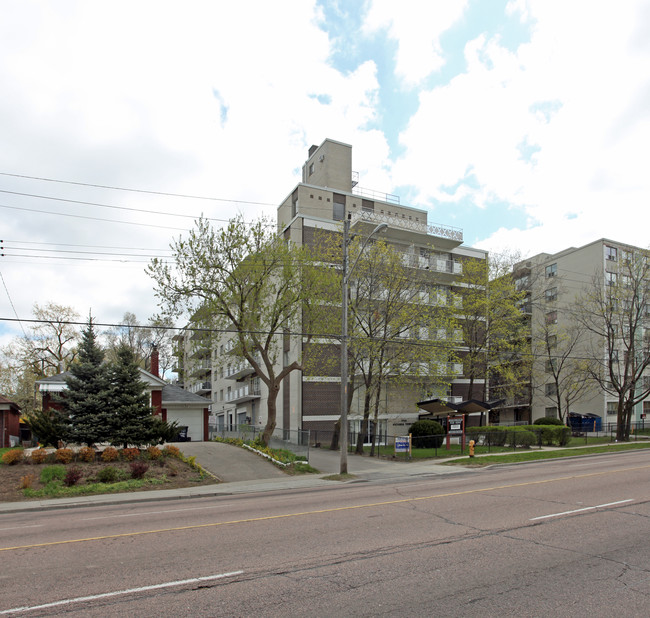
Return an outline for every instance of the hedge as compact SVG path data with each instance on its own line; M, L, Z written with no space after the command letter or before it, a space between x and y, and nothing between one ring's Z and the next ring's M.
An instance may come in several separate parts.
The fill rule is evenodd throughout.
M496 426L470 427L466 428L466 435L470 436L475 439L482 438L484 444L492 446L504 446L508 444L512 445L513 441L517 445L521 444L518 434L522 432L527 432L531 433L535 436L535 440L534 444L540 445L547 445L564 446L568 443L571 436L571 429L563 425L522 425L518 426ZM530 441L530 437L520 439L523 441Z

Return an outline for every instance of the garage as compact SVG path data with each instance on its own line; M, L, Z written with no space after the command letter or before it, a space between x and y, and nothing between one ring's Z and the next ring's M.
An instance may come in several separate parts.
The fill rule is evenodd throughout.
M208 439L208 412L211 401L176 386L166 384L162 389L162 409L163 417L169 422L177 422L180 427L187 427L187 439L194 441L203 441Z

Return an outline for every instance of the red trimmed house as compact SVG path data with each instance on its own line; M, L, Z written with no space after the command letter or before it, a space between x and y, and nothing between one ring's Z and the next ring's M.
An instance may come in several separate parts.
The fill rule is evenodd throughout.
M211 401L172 385L168 384L162 379L153 373L140 368L140 378L145 384L150 394L151 404L156 414L160 414L164 420L171 422L176 421L180 427L187 427L186 438L193 441L204 441L209 440L208 418ZM63 391L67 388L65 380L67 373L61 373L36 382L41 393L43 409L47 410L57 405L53 400L53 394ZM157 372L157 364L152 357L152 370Z
M14 402L0 394L0 447L11 447L20 445L20 407Z

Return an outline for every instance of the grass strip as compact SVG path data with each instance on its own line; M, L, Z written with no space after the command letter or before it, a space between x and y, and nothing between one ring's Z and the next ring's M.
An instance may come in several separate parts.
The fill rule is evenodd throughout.
M614 444L582 448L575 448L561 449L550 451L546 450L542 451L518 452L507 454L490 455L472 458L466 457L441 462L441 465L461 465L484 466L502 463L514 463L539 460L567 457L575 457L587 455L650 448L650 442L634 442L636 443Z

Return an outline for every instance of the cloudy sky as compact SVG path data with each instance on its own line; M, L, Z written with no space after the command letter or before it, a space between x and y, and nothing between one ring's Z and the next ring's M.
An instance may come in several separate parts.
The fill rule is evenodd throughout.
M222 222L238 212L251 219L262 213L271 214L298 181L308 147L330 137L353 145L353 169L360 171L362 187L399 194L403 203L429 210L429 221L462 227L466 244L499 251L554 252L604 237L648 247L650 176L650 2L646 0L408 0L148 1L0 0L0 319L0 344L21 330L6 318L29 318L34 303L54 302L74 307L84 317L90 310L99 322L118 323L126 310L144 321L157 310L151 281L143 271L151 256L167 256L170 239L184 233L200 213Z

